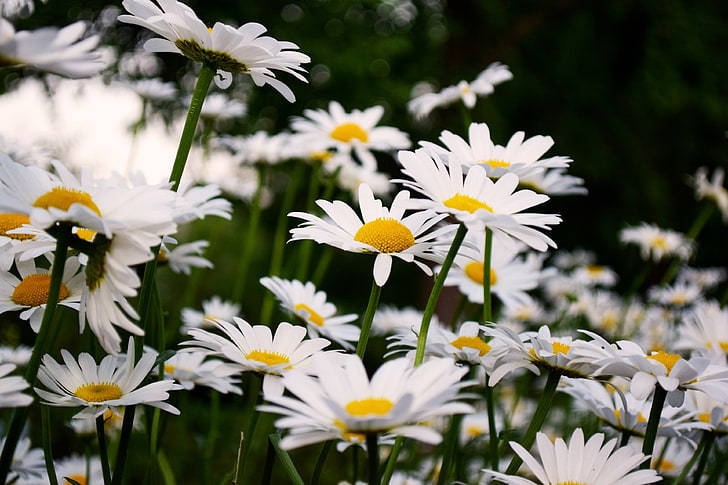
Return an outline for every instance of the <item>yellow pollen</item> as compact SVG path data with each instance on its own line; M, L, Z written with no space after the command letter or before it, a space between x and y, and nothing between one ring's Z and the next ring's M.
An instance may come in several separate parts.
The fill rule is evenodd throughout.
M391 253L403 251L411 247L415 244L415 239L411 231L403 224L397 220L391 219L378 218L363 225L355 234L354 240L372 246L382 253Z
M667 242L665 238L662 236L657 236L652 239L651 244L654 247L664 250L668 248Z
M12 294L11 298L15 304L34 307L47 304L51 278L50 274L31 274L26 277L17 285ZM59 302L69 296L69 290L62 282L59 291Z
M643 423L648 421L646 417L640 412L638 412L637 421L637 423Z
M289 363L290 361L288 357L280 353L273 352L262 350L254 350L248 354L244 357L248 360L253 360L264 364L268 366L275 366L283 364Z
M366 437L364 434L360 433L348 432L344 432L342 436L344 439L350 442L355 443L361 443L365 441Z
M665 366L667 370L667 374L669 375L673 367L682 357L678 354L673 354L662 351L659 351L651 355L647 356L647 358L655 360L659 362Z
M389 413L389 411L393 408L394 404L389 400L385 398L366 398L366 399L351 401L345 406L345 410L352 416L365 416L372 415L383 416Z
M74 481L81 485L87 485L87 479L85 475L81 475L75 474L77 475L71 475L67 477L63 477L67 480L64 481L64 485L66 484L70 484L73 483L67 479L69 479Z
M330 137L336 140L347 143L354 139L356 139L364 143L368 142L368 133L357 124L353 123L345 123L335 127L330 133Z
M80 204L88 208L99 216L101 216L101 212L93 200L90 194L82 191L63 187L54 187L51 191L47 192L36 199L32 206L47 209L53 207L61 210L66 211L74 204Z
M484 263L480 262L471 262L466 265L465 270L466 276L477 284L482 285L484 280ZM491 267L490 272L490 285L493 286L497 283L497 276L495 271Z
M486 204L472 197L458 193L443 202L444 205L450 208L467 212L473 213L480 209L484 209L492 213L493 209Z
M329 151L316 151L314 152L309 155L310 159L314 161L325 162L329 160L333 157L333 153Z
M560 353L565 355L569 353L570 347L569 345L558 342L554 342L552 343L553 353L556 354Z
M101 383L91 383L78 387L74 393L74 396L89 402L102 402L119 399L123 394L121 389L117 384L109 382L105 382Z
M320 327L324 325L325 319L318 313L307 305L303 303L295 304L295 311L298 315L303 317L307 321L312 323Z
M728 341L720 341L719 340L718 345L722 351L728 353ZM709 341L706 345L706 346L709 350L713 348L713 344Z
M492 160L478 160L479 163L486 164L493 168L504 168L509 167L512 163L501 160L490 159Z
M595 276L600 274L604 272L604 267L599 265L587 265L586 268L587 271L590 275Z
M21 227L25 224L31 224L28 216L21 214L0 213L0 236L4 236L12 239L23 240L31 239L35 236L28 234L7 234L7 232Z
M167 374L172 374L174 373L176 368L174 365L166 364L164 366L164 372Z
M158 263L162 263L163 264L168 262L168 256L167 252L163 249L160 249L159 254L158 252L157 259Z
M708 413L701 413L697 415L697 416L699 420L705 423L710 423L711 419L711 415Z
M662 462L660 463L659 470L663 472L668 471L668 472L674 470L676 467L675 463L669 460L663 458ZM655 460L652 465L653 469L657 464L657 460Z
M484 429L480 427L472 425L466 428L466 434L471 437L476 437L481 435L484 434Z
M618 320L616 316L612 314L608 314L603 317L601 323L604 328L606 328L610 329L615 328Z
M89 229L83 228L77 228L74 233L79 238L89 242L93 242L94 239L97 233L97 232Z
M211 33L213 32L213 28L212 27L208 27L208 31Z
M567 481L563 482L559 482L554 485L590 485L583 482Z
M682 305L688 303L688 299L686 295L681 293L679 293L675 295L670 299L670 303L676 305Z
M491 346L480 338L476 337L463 336L459 336L458 338L450 342L451 345L461 350L465 347L475 349L479 351L479 355L482 356L489 352L491 350Z

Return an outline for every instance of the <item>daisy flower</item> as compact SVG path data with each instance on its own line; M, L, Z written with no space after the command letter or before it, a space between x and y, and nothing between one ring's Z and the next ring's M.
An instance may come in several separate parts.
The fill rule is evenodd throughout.
M432 208L439 212L450 213L462 222L483 224L493 230L501 231L540 251L545 251L549 246L556 247L555 243L547 236L533 227L547 230L549 226L562 222L559 216L551 214L521 213L521 211L547 201L549 196L528 190L521 190L514 192L518 184L518 177L513 174L505 174L495 182L491 181L482 166L472 166L464 178L461 165L458 160L452 157L448 167L439 156L424 149L413 151L399 151L398 158L403 167L402 173L412 178L412 181L400 180L405 186L423 194L428 200L417 200L425 208Z
M377 286L383 286L389 277L392 263L392 257L396 257L406 262L413 262L428 275L432 275L432 269L414 258L438 261L442 260L437 249L442 243L436 240L455 231L458 226L450 225L428 232L434 225L446 218L444 214L437 214L433 211L419 211L404 217L404 212L410 208L409 191L401 191L396 195L390 209L385 208L380 200L374 198L371 188L365 184L359 186L359 203L362 220L350 206L341 201L330 202L318 199L317 203L331 219L325 220L311 214L300 212L291 212L289 216L305 220L300 226L291 230L292 240L310 239L352 252L377 254L374 264L373 273Z
M274 294L280 302L283 309L295 315L305 323L311 337L316 338L319 334L336 342L346 349L350 350L354 348L349 342L358 341L360 334L360 329L355 325L347 324L357 319L357 314L348 314L336 316L336 307L326 300L326 293L322 291L317 291L312 282L301 283L297 280L286 280L275 276L261 278L260 283Z
M448 161L454 159L465 167L478 166L485 166L490 178L498 178L507 173L512 173L520 177L535 172L540 172L547 168L562 168L567 167L571 160L564 157L541 158L554 143L552 138L547 136L535 136L526 140L524 132L518 132L513 135L506 146L497 145L492 142L488 126L484 123L472 123L469 127L469 142L447 130L442 132L439 139L445 145L446 149L428 142L420 142L424 147L433 151Z
M555 168L551 169L532 172L519 177L520 185L525 188L529 188L537 192L546 194L551 196L566 195L585 195L589 192L584 186L584 179L566 174L564 168Z
M376 309L373 321L372 330L375 334L383 335L394 333L401 333L409 331L419 332L419 330L424 313L412 307L398 308L391 305L383 305ZM431 328L442 324L435 313L431 321Z
M723 308L715 301L699 302L684 316L683 324L678 328L679 335L675 347L679 350L693 350L704 354L721 356L728 355L728 308Z
M261 36L267 29L260 24L251 22L237 28L218 22L209 29L189 6L175 0L159 1L159 7L150 0L124 0L122 4L129 14L119 15L119 21L145 27L163 37L150 39L145 42L144 47L148 52L169 52L182 54L194 61L212 65L217 70L216 83L222 89L229 87L232 81L232 74L242 72L250 75L256 86L268 84L279 92L290 102L296 101L293 92L286 85L275 77L273 70L279 70L290 74L302 81L307 82L300 72L305 72L301 64L310 62L310 57L296 50L298 46L292 42L280 41L268 36Z
M385 196L389 195L393 188L393 186L388 175L382 172L357 164L347 155L347 159L341 161L340 168L336 180L338 187L351 193L353 199L358 200L359 190L360 185L365 184L369 186L374 194L378 196Z
M591 327L614 335L619 329L623 332L629 332L625 325L619 326L624 314L624 305L620 298L614 293L603 290L587 290L579 293L576 300L571 306L569 310L569 314L574 315L580 315L585 317Z
M527 294L527 298L515 305L505 305L502 310L501 323L505 324L509 321L512 328L515 325L522 326L523 324L532 323L549 320L549 316L543 306L536 300Z
M380 106L371 107L363 111L355 110L350 113L345 112L341 104L335 101L330 101L328 110L319 109L315 110L304 110L304 117L294 118L291 123L291 128L297 133L309 139L311 143L317 143L327 148L334 148L338 151L347 153L354 152L362 164L371 170L375 170L377 166L375 157L370 151L389 151L408 148L411 144L407 134L393 127L383 126L377 126L384 112L384 108Z
M99 456L93 456L88 458L78 455L70 455L72 456L56 461L55 466L59 485L70 485L70 482L64 479L68 478L82 485L89 484L100 484L104 481L101 462Z
M22 376L7 376L17 367L13 364L7 364L0 364L0 408L15 407L24 407L28 405L33 401L33 397L22 393L23 390L27 389L29 385Z
M211 388L223 394L231 393L241 395L243 391L236 385L239 381L231 377L238 372L234 369L226 368L223 361L215 359L206 360L207 352L179 352L164 362L164 372L165 378L172 379L177 382L186 390L191 390L197 385Z
M464 416L461 424L460 435L460 442L462 446L469 441L478 439L489 433L489 421L487 412L478 412ZM502 422L499 418L495 422Z
M223 332L224 337L201 329L192 329L187 332L193 339L182 343L190 347L182 351L201 351L208 355L220 356L232 362L229 366L240 372L255 372L263 375L263 391L265 395L279 395L283 393L282 376L295 369L308 370L312 356L319 353L331 343L327 339L317 338L304 340L307 329L281 321L273 335L270 328L265 325L252 326L240 318L233 318L234 324L219 319L211 321L215 328Z
M469 369L456 366L452 359L432 359L413 369L410 359L403 358L387 361L369 378L360 357L353 355L347 355L342 366L325 357L314 359L316 380L300 372L292 371L283 377L285 387L293 396L264 396L272 404L260 406L259 410L284 415L275 422L276 427L289 430L288 434L281 442L281 448L291 449L352 434L363 434L374 432L407 437L432 444L440 443L441 435L433 429L419 424L439 416L474 412L471 406L458 401L460 389L471 385L472 381L460 381Z
M21 279L19 279L10 272L0 272L0 314L9 311L21 311L20 319L29 321L32 330L37 333L39 331L48 298L51 279L51 269L37 268L33 260L19 261L15 265ZM79 271L80 265L78 258L71 257L66 260L63 272L58 304L78 310L80 301L84 286L85 274Z
M0 271L8 271L13 264L15 255L38 247L38 243L41 243L42 249L40 254L35 253L33 257L37 256L55 248L55 239L43 231L39 231L35 234L30 232L30 219L26 214L0 213Z
M653 287L649 289L648 294L649 299L663 305L676 307L678 308L693 304L698 300L702 298L703 294L702 289L698 286L687 283L675 283L674 285L663 287Z
M247 112L247 108L246 104L238 100L229 97L222 93L211 93L206 96L200 115L203 119L216 120L225 120L242 117Z
M727 273L726 269L717 267L711 268L692 268L685 266L680 269L677 278L677 282L690 284L698 287L704 291L708 291L726 280Z
M617 281L617 275L611 268L601 265L591 264L585 266L579 267L574 270L571 275L576 281L582 285L589 287L598 286L613 287Z
M165 82L158 78L144 79L125 81L120 81L119 83L131 89L142 98L152 101L162 102L163 101L169 101L175 98L177 94L177 89L173 83Z
M124 411L125 408L117 408L115 412L111 407L102 413L103 418L104 430L106 435L111 437L117 435L121 430L123 425ZM69 424L73 431L79 435L92 435L95 437L97 432L96 419L92 417L90 418L73 419ZM142 425L138 413L134 418L133 429L138 430L142 429Z
M646 260L650 259L659 260L663 258L676 256L682 259L687 259L692 255L694 247L694 243L682 234L674 231L662 229L655 225L643 223L639 226L626 228L620 231L619 237L621 242L635 244L639 246L642 259Z
M28 480L38 479L44 476L45 472L45 464L43 450L39 448L31 448L31 438L23 437L17 443L10 467L10 471L7 483L11 484ZM5 437L0 435L0 450L4 449L5 441Z
M212 321L217 320L231 321L240 313L240 305L229 301L224 301L218 296L214 296L209 299L202 302L202 312L189 308L183 308L181 312L181 318L183 325L180 329L180 333L187 334L190 329L195 328L206 327L213 328Z
M527 485L531 484L554 485L576 484L583 485L639 485L657 482L663 479L652 469L634 470L649 457L628 446L615 449L617 442L616 437L603 445L605 437L602 433L595 434L585 443L582 428L577 428L572 434L568 444L561 438L557 438L555 442L550 441L546 434L538 432L536 440L540 461L518 443L511 441L510 445L538 480L538 482L485 469L486 474L503 483L515 485Z
M31 357L33 348L21 345L16 347L8 346L0 346L0 364L9 363L19 366L26 366Z
M712 199L718 207L722 215L724 221L728 222L728 190L723 186L725 175L723 168L716 168L713 173L712 177L708 179L708 169L705 167L700 167L692 180L695 190L696 199Z
M695 452L694 448L688 440L673 440L668 444L667 438L657 438L655 444L655 450L661 450L655 452L651 464L651 468L655 469L660 475L671 477L677 477L688 464L688 463Z
M171 270L176 273L190 274L192 268L213 268L213 263L202 256L202 255L209 245L209 241L203 240L178 245L170 250L164 243L158 254L158 263L163 264L168 264Z
M215 216L230 220L232 216L232 203L221 196L221 188L214 184L202 185L197 185L186 183L182 183L179 188L173 208L173 219L175 223L180 224L191 222L195 220L201 220L208 216ZM144 185L147 183L140 179L137 185Z
M85 407L73 417L75 419L97 417L109 409L117 413L121 407L139 404L146 404L177 415L180 411L165 401L169 398L168 392L182 388L171 380L156 381L141 387L138 387L155 365L157 354L153 352L145 352L135 366L134 339L130 337L126 354L123 360L111 355L105 356L98 365L89 353L81 353L77 360L65 349L60 350L65 365L59 364L48 354L44 355L37 379L49 390L35 388L36 392L46 405L66 407Z
M102 59L102 54L98 51L94 51L99 41L99 35L94 35L81 40L86 30L86 24L80 21L69 25L61 29L53 27L46 27L30 31L22 31L16 32L12 24L0 16L0 66L27 66L72 78L80 78L92 76L97 74L107 67L108 62Z
M700 424L705 425L705 429L725 435L728 434L728 403L721 402L714 399L704 393L690 390L686 392L685 406L688 411L699 420Z
M290 135L286 133L280 133L275 135L271 135L264 131L257 131L251 135L234 137L226 136L221 138L218 143L224 147L231 151L237 163L250 164L254 164L273 165L283 161L288 158L287 145L289 141Z

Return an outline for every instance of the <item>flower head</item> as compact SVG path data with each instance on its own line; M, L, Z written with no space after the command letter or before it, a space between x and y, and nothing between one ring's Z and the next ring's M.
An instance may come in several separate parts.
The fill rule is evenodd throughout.
M626 228L621 231L619 235L621 242L636 244L639 246L642 259L648 259L659 260L665 257L676 256L682 259L687 259L692 255L693 249L693 242L685 237L684 235L674 231L662 229L655 225L643 223L639 226Z
M6 376L14 370L16 366L12 364L0 364L0 408L15 407L23 407L28 405L33 401L33 397L22 393L23 390L27 389L29 385L22 376Z
M240 305L229 301L222 300L219 296L215 295L209 299L202 302L202 312L191 308L182 308L181 317L183 325L180 329L180 333L185 334L192 328L206 327L211 329L214 328L212 321L217 320L231 321L240 313Z
M712 178L708 179L708 171L706 167L700 167L696 173L692 181L695 189L696 198L701 199L710 199L714 201L722 215L724 221L728 221L728 189L723 186L725 175L723 168L715 168Z

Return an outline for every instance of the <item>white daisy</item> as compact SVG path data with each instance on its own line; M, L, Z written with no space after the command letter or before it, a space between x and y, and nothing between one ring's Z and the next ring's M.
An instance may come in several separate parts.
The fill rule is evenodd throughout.
M102 484L104 479L103 476L101 460L98 456L93 456L88 458L78 455L73 455L56 461L55 466L58 481L59 485L70 485L69 481L65 480L66 477L82 485L93 484Z
M45 232L40 230L36 233L31 233L30 219L26 214L0 213L0 271L7 271L11 268L16 254L38 249L40 242L41 252L35 251L32 257L36 257L46 252L55 248L55 240Z
M578 267L570 275L579 283L588 287L598 286L613 287L617 281L617 275L612 269L606 266L594 264Z
M255 372L263 375L263 391L265 395L280 395L283 391L282 377L294 369L308 370L312 356L320 353L322 349L330 344L328 340L321 338L304 340L307 329L281 321L273 335L270 328L265 325L252 326L240 318L233 318L235 325L219 319L211 321L216 328L226 334L222 336L200 329L192 329L187 332L193 339L182 343L190 347L186 351L202 351L209 355L219 356L231 361L230 367L241 372Z
M304 117L294 118L291 123L291 127L295 132L308 138L309 142L319 144L327 148L334 148L338 151L348 153L353 151L357 156L360 162L370 170L376 170L377 164L371 150L386 152L410 147L411 144L407 134L393 127L377 126L384 112L384 108L380 106L371 107L363 111L355 110L348 114L337 101L330 101L328 111L322 109L312 110L304 110Z
M22 393L22 391L30 387L23 377L19 376L8 376L17 366L7 363L9 364L0 364L0 408L15 407L23 407L28 405L33 401L33 397Z
M418 333L424 313L412 307L408 307L399 309L391 305L383 305L376 309L373 321L372 330L375 333L380 335L412 331ZM431 327L442 325L436 314L433 314L431 322Z
M445 218L445 214L438 215L433 211L419 211L407 216L403 214L410 206L409 192L401 191L396 195L390 209L385 208L380 200L374 198L371 188L365 184L359 186L359 205L364 223L350 206L343 202L319 200L316 202L330 218L330 222L308 213L293 212L288 215L306 221L298 227L291 230L292 240L309 239L336 247L346 251L377 254L375 259L373 272L376 285L383 286L389 278L393 256L407 262L413 262L430 276L433 270L415 258L438 261L442 260L436 247L444 244L436 239L457 230L456 225L448 225L432 231L426 232Z
M247 111L246 104L236 99L229 97L222 93L211 93L206 96L204 102L200 115L202 118L206 118L212 120L225 120L243 117Z
M559 216L551 214L521 213L521 211L547 201L549 196L528 190L521 190L514 192L518 184L518 177L510 173L499 178L495 183L488 178L484 169L480 166L472 166L464 178L461 165L454 157L447 167L437 155L420 148L414 152L400 151L397 157L403 166L402 173L412 178L414 181L400 180L404 185L424 195L430 200L418 200L424 207L455 215L462 222L484 224L491 229L501 231L540 251L545 251L548 246L556 247L555 243L547 236L533 227L547 230L549 225L559 224L561 220Z
M695 451L693 446L688 440L672 440L668 442L666 438L657 437L655 444L655 450L661 450L654 453L651 463L651 468L655 469L660 475L671 477L677 477L688 464Z
M30 31L16 31L10 22L0 16L0 66L30 66L40 70L46 71L72 78L80 78L92 76L97 74L107 67L108 63L99 51L94 51L99 41L99 35L93 35L81 40L86 30L86 24L80 21L69 25L61 29L53 27L46 27Z
M554 255L553 264L560 269L565 270L571 270L579 266L584 266L596 263L596 255L591 251L580 249L576 249L571 251L561 250L556 254Z
M9 363L19 366L26 366L31 357L33 348L21 345L16 347L10 346L0 346L0 364Z
M728 355L728 308L723 308L715 301L699 302L685 314L683 324L678 328L679 334L675 347L679 350L690 350L709 355Z
M51 279L51 269L37 268L33 260L19 261L15 265L21 279L9 272L0 272L0 314L9 311L21 311L20 319L29 321L32 330L37 333L39 330L47 302ZM59 294L58 304L78 310L83 289L85 276L83 272L79 272L80 264L78 258L70 257L65 263Z
M632 328L627 329L625 324L620 327L624 312L624 305L621 299L615 294L611 292L603 290L586 290L578 293L576 300L568 310L571 315L580 315L586 317L590 327L612 335L616 334L619 330L623 333L628 333Z
M340 161L340 168L336 179L338 187L351 193L352 197L358 201L359 189L360 185L365 184L369 186L374 194L381 197L389 195L393 188L393 186L388 175L353 162L348 155L344 155L346 159Z
M639 245L641 258L645 260L650 259L659 260L665 257L670 257L675 256L683 259L687 259L692 255L694 247L694 243L682 234L674 231L662 229L655 225L643 223L639 226L626 228L620 231L619 237L621 242L635 244Z
M648 295L649 299L660 304L678 308L687 306L695 303L702 298L703 292L700 287L687 283L674 283L676 284L664 287L653 287L648 290Z
M577 428L573 433L567 445L562 438L557 438L555 443L550 441L546 434L538 432L536 440L540 462L519 444L511 440L510 445L542 485L639 485L657 482L663 479L652 469L636 470L637 466L649 458L643 454L636 451L628 445L615 450L617 439L613 439L602 446L605 438L603 433L594 434L585 444L582 428ZM538 482L485 469L486 474L501 482L514 485L534 485Z
M690 390L686 392L685 408L699 420L699 424L705 425L708 430L724 435L728 434L728 403L718 401L703 393Z
M174 99L177 94L177 89L173 83L165 82L158 78L152 78L150 79L144 79L124 81L119 81L119 83L131 89L141 97L153 101L168 101Z
M470 405L457 401L460 389L472 385L472 381L460 381L469 369L456 366L452 359L432 359L413 369L410 359L403 358L386 361L369 380L361 358L349 354L341 366L325 357L314 359L316 380L300 372L291 371L283 378L285 387L293 396L264 396L272 405L260 406L260 410L284 415L274 423L279 428L288 429L290 433L280 442L283 449L291 449L352 434L363 434L373 432L404 436L432 444L441 442L441 435L433 429L419 424L438 416L474 412Z
M701 290L706 291L710 290L724 281L725 281L728 273L725 268L714 267L712 268L694 268L683 266L678 273L677 280L678 283L686 283L691 285L698 286Z
M85 407L73 417L84 418L97 417L109 409L117 413L120 407L139 404L145 404L156 407L173 414L179 414L179 410L165 401L169 398L168 391L180 389L172 380L155 381L142 387L138 387L155 365L157 354L153 352L145 352L135 366L134 338L130 338L126 355L123 360L111 355L105 356L98 365L90 354L80 353L77 362L67 350L62 349L61 353L65 365L58 364L48 353L43 358L43 362L39 370L38 379L48 390L35 388L36 392L46 405L66 407Z
M166 245L161 246L158 256L158 263L164 264L168 264L171 270L176 273L182 273L188 276L192 268L213 268L213 263L202 256L202 255L209 245L209 241L201 240L179 245L170 250Z
M722 215L724 221L728 222L728 190L723 186L725 175L723 168L716 168L713 173L712 178L708 179L708 169L705 167L700 167L692 180L694 185L696 198L701 199L705 198L713 200L718 207Z
M308 281L304 284L297 280L286 280L275 276L261 278L260 283L274 294L280 302L283 309L296 315L305 323L312 338L317 338L319 334L336 342L346 349L354 348L349 342L358 341L360 334L359 326L347 324L357 319L357 314L348 314L336 316L336 306L326 300L326 293L322 291L317 291L313 283Z
M215 359L206 360L207 352L178 352L169 359L164 362L164 372L165 378L172 379L179 383L185 390L191 390L197 385L211 388L223 394L232 393L242 395L242 391L236 384L240 382L232 376L238 372L234 369L226 368L223 361Z
M190 329L204 327L213 328L212 320L217 320L232 321L240 312L240 305L230 301L225 301L216 295L209 299L202 302L202 312L191 308L183 308L181 312L181 318L183 325L180 329L180 333L187 334Z
M238 136L234 137L226 136L219 139L218 143L232 152L236 163L251 164L274 165L283 161L288 158L287 145L291 136L286 133L280 133L275 135L271 135L262 130L246 136Z
M257 86L269 84L291 102L295 100L293 93L286 85L275 77L273 70L279 70L290 74L302 81L307 81L300 73L305 71L300 64L311 62L308 56L295 50L299 47L292 42L280 41L268 36L260 36L267 30L263 25L251 22L237 28L218 22L210 29L200 20L192 9L183 3L173 0L158 1L159 7L150 0L124 0L122 4L131 15L120 15L119 21L138 25L153 31L165 39L155 38L145 41L144 48L150 52L170 52L182 54L195 61L213 65L217 70L216 84L224 89L232 83L232 74L240 72L249 74Z
M534 323L541 321L547 321L550 319L542 304L527 294L527 298L515 305L505 305L502 311L501 319L500 323L513 327L513 325L520 325Z
M584 179L566 174L564 168L555 168L541 171L535 171L519 177L520 185L526 188L534 189L537 192L546 194L551 196L564 195L585 195L589 192L584 186Z
M10 467L10 472L8 476L8 484L30 480L37 479L45 475L45 464L43 450L39 448L31 448L31 438L23 437L17 443ZM0 450L4 449L5 441L5 436L0 436Z
M174 213L173 218L175 223L182 224L197 220L201 220L208 216L215 216L230 220L232 216L232 206L231 202L220 196L221 190L216 184L200 185L182 183L179 187L173 209ZM140 184L144 186L145 182Z
M104 434L111 437L117 436L123 426L123 421L125 408L116 408L116 410L109 408L103 414ZM88 418L72 419L69 424L75 433L79 435L92 435L95 437L97 432L96 419L92 417ZM142 423L139 414L135 414L134 421L132 426L134 430L138 430L142 429Z

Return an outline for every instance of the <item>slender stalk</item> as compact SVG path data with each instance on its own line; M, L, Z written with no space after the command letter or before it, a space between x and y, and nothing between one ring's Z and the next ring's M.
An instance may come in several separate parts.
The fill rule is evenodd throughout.
M619 447L623 447L627 445L629 442L631 434L629 430L623 428L620 439Z
M110 466L108 458L108 451L104 427L104 415L102 414L96 418L96 429L99 446L99 452L104 482L104 485L107 485L111 483L111 475Z
M220 395L216 390L211 390L209 427L203 451L203 477L211 477L211 461L214 454L216 439L217 441L218 432L220 409Z
M671 443L672 437L668 437L665 441L657 460L654 464L653 462L653 467L657 470L659 470L662 465L664 459L667 451Z
M318 458L315 465L311 480L311 485L318 485L322 471L323 471L324 464L332 446L333 446L334 442L330 440L325 442L322 448Z
M442 265L442 267L436 278L428 299L427 305L423 315L418 338L414 366L421 364L424 358L425 348L430 322L439 298L445 280L460 247L464 239L467 229L465 225L461 223L458 228L450 248Z
M124 408L124 414L118 447L117 448L117 455L113 474L112 476L111 485L120 485L122 481L124 469L128 453L128 448L133 428L136 406L132 405Z
M296 274L296 278L301 281L306 281L305 278L307 277L313 245L313 240L307 240L302 242L300 246L299 263ZM314 209L314 203L319 191L320 182L321 164L314 164L309 181L306 206L306 211L311 213Z
M538 403L537 408L526 432L520 443L526 450L530 449L534 442L538 431L540 430L547 416L561 376L559 370L551 369L548 375L546 384ZM517 455L514 455L505 473L511 475L517 471L522 462L521 458Z
M489 453L491 470L498 471L499 460L498 443L498 434L495 422L495 410L493 388L488 385L488 377L486 373L485 396L488 416L489 432Z
M57 477L54 464L52 447L51 424L50 408L47 406L41 406L42 432L42 438L44 457L49 481L51 485L58 485Z
M458 443L463 416L462 414L457 414L452 416L451 422L444 441L443 442L443 456L440 471L438 478L437 485L444 485L450 482L451 469L452 467L454 458L457 452Z
M53 332L52 325L53 319L57 306L68 249L68 243L70 236L70 227L64 224L59 226L56 235L56 247L49 286L48 297L41 324L30 359L24 373L24 380L34 387L42 356L48 352L52 342L50 338ZM4 445L0 457L0 483L6 483L15 451L29 412L30 406L14 408L7 432Z
M352 484L356 484L358 480L359 476L359 446L352 446Z
M707 444L708 437L707 436L708 432L704 432L700 442L699 442L698 446L692 456L688 462L683 468L681 472L678 476L674 481L672 485L680 485L685 479L695 463L702 454ZM646 461L649 463L649 460Z
M491 259L492 247L493 233L491 229L486 227L485 232L484 260L483 267L483 324L487 325L492 319L491 280Z
M693 485L699 485L709 456L716 438L716 434L712 432L708 431L703 431L706 442L696 469L693 476Z
M266 174L268 166L258 166L258 186L251 202L246 235L238 268L236 280L233 289L233 298L239 301L243 301L245 288L251 259L256 241L260 218L262 210L261 203L261 198L266 178Z
M379 465L378 440L377 432L371 432L366 434L366 438L368 461L369 468L368 475L369 485L380 485L379 476Z
M249 395L248 407L247 411L248 419L247 427L242 444L242 451L238 463L238 469L239 475L245 484L245 472L248 459L252 447L254 435L260 413L256 408L260 401L261 395L260 389L261 385L261 378L253 373L251 379Z
M386 464L385 470L382 477L382 485L389 485L390 480L394 471L396 465L397 457L404 443L404 439L400 436L396 438Z
M656 436L662 411L667 393L659 384L656 384L651 408L642 449L643 454L651 456L653 452ZM649 468L650 464L648 460L640 464L643 469Z
M241 431L237 455L236 456L234 472L232 481L232 485L237 485L239 476L239 469L241 461L241 457L244 443L246 438L244 433Z
M268 440L268 444L266 454L263 471L263 476L261 482L262 485L270 485L272 476L274 461L275 463L275 449L273 445L272 441Z
M368 303L362 322L360 337L357 344L356 353L359 357L363 359L365 352L374 315L378 305L382 287L378 286L375 281L373 281Z
M280 437L277 433L269 434L269 440L273 446L280 462L287 474L290 481L293 485L304 485L304 482L294 465L288 453L284 450L280 448Z
M725 467L727 457L725 452L715 458L714 464L706 481L704 485L717 485L719 477L723 477L723 471Z
M697 217L695 218L691 227L685 237L690 240L695 240L702 230L705 224L710 217L715 207L713 203L706 202L703 206ZM682 262L681 258L677 256L673 258L660 283L661 286L668 284L673 280Z

